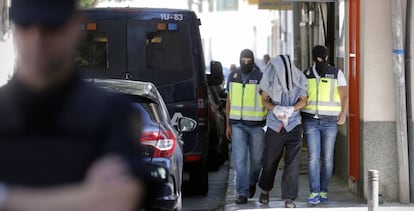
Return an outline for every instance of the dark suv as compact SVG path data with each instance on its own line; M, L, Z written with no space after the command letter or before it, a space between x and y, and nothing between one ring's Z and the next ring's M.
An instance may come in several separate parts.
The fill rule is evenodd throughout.
M156 85L164 100L172 117L172 125L176 126L180 117L185 116L196 120L198 125L195 131L183 135L184 145L184 170L189 171L190 181L189 187L194 187L193 193L206 194L208 189L207 157L210 149L219 149L218 141L210 142L214 133L210 120L211 104L210 106L208 86L205 73L205 65L199 29L200 21L192 11L185 10L122 8L102 8L99 9L82 10L89 18L80 28L85 32L85 40L81 46L76 59L77 63L88 78L103 78L148 81ZM219 159L214 156L210 159Z

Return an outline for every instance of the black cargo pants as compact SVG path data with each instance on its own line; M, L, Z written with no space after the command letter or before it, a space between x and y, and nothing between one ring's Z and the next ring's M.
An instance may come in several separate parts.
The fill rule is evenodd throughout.
M265 146L262 161L263 165L262 172L259 184L260 188L265 191L270 191L273 187L275 177L280 160L283 154L283 150L286 149L285 156L285 164L282 179L281 190L282 188L282 199L290 199L294 200L297 198L298 194L299 172L300 156L302 144L302 134L303 130L300 124L288 133L284 128L279 133L269 128L267 130L265 136Z

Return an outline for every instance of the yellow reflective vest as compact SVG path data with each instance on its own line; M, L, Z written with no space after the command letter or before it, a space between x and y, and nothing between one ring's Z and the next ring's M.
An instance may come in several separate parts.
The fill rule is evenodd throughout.
M246 83L244 84L241 76L241 72L236 72L231 75L229 86L230 106L230 114L229 116L230 122L241 121L245 122L258 123L263 124L266 118L267 110L263 105L261 94L259 92L259 85L262 75L262 74L259 70L255 69L250 76Z
M301 110L304 115L309 117L323 119L331 120L335 120L341 111L341 101L340 96L338 90L338 78L337 80L338 73L338 69L328 65L328 69L324 76L320 77L319 82L313 73L313 69L311 68L305 71L306 76L308 81L308 105Z

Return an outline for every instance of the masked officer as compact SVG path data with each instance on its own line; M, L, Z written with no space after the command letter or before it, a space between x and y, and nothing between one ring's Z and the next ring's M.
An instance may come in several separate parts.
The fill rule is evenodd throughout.
M312 51L312 54L315 65L305 71L308 82L308 105L302 109L302 113L305 133L308 149L308 164L310 191L311 193L308 199L308 204L317 204L321 202L328 203L328 186L332 175L333 167L333 158L338 126L345 123L348 105L347 83L343 72L337 68L328 64L328 52L325 46L315 46Z
M77 0L11 0L10 17L14 25L13 34L17 56L14 75L7 85L0 89L0 210L43 210L83 210L126 211L133 210L139 202L143 192L139 167L143 169L140 161L136 135L140 128L133 128L131 122L139 120L128 102L119 96L107 93L83 81L73 65L73 56L82 37L79 28L83 18L77 13Z
M251 198L254 196L261 168L261 162L264 145L264 132L262 128L264 127L267 112L263 105L262 98L259 92L259 86L262 74L255 64L253 52L247 49L241 52L240 57L240 69L230 74L229 81L229 92L226 107L227 124L226 135L228 139L232 141L232 157L236 170L236 178L238 197L235 202L238 204L243 204L247 203L247 197ZM248 152L250 155L250 173L248 173L247 166L247 162Z

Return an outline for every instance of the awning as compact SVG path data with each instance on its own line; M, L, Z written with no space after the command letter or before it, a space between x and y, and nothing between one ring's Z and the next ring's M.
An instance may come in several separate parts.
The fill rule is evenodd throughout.
M293 3L287 2L282 2L282 0L259 0L258 3L258 8L260 9L277 10L293 10Z
M292 2L290 3L297 2L321 2L319 3L326 2L336 2L339 0L281 0L281 2Z

